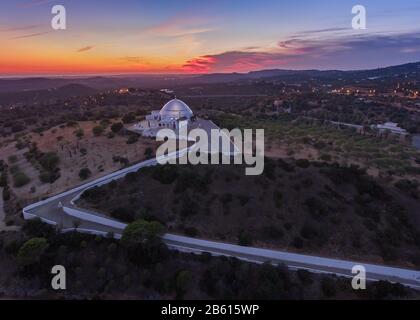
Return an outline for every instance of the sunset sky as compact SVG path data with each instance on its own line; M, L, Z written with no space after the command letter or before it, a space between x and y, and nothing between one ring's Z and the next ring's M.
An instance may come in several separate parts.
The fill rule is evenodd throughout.
M298 0L214 0L210 1L188 0L121 0L117 1L105 0L0 0L0 76L21 75L112 74L133 73L192 73L237 72L276 68L291 69L357 69L378 67L416 61L420 61L420 2L416 0L368 0L364 1ZM51 26L51 7L56 4L63 4L67 11L67 30L53 30ZM351 7L357 4L363 4L367 10L367 30L352 30L351 25L352 16Z

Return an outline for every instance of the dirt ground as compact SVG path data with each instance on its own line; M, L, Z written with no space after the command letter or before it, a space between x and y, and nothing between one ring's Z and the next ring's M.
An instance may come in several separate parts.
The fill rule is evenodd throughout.
M106 133L110 131L109 126L101 136L95 136L92 131L93 127L100 124L92 121L78 123L85 133L81 140L74 135L75 127L55 127L50 129L42 134L31 133L21 138L36 143L41 152L56 152L60 158L60 178L51 184L41 182L39 178L39 171L25 158L24 153L28 151L28 147L20 150L15 147L16 141L0 144L0 159L6 160L9 165L17 165L32 181L21 188L15 188L10 176L10 184L13 190L20 199L27 200L43 197L62 192L90 180L94 179L122 168L121 162L114 162L113 157L117 156L127 158L131 164L145 159L145 151L149 146L155 151L158 144L154 139L141 137L136 143L126 144L127 136L117 135L113 138L107 138ZM82 181L79 176L79 170L85 167L89 168L92 173L88 180ZM17 155L17 161L13 164L7 159L12 155ZM86 149L86 155L81 152Z

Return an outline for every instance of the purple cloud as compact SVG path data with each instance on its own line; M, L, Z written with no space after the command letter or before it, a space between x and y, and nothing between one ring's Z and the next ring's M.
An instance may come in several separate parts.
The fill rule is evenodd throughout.
M223 52L218 54L207 55L191 59L182 66L183 70L190 72L230 72L234 71L241 72L264 69L275 68L310 69L314 68L325 69L356 69L373 68L381 66L410 62L419 60L420 36L419 32L400 34L364 34L356 33L333 37L328 37L321 39L297 35L283 41L279 41L277 47L270 48L263 50L243 50ZM325 34L338 31L336 29L319 30Z

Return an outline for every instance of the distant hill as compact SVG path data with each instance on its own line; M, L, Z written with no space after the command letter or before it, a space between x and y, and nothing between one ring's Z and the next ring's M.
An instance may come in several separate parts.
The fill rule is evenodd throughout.
M161 88L189 84L219 83L262 79L283 81L290 82L296 82L308 80L333 81L339 79L353 81L373 80L381 78L397 79L415 79L420 80L420 62L406 64L375 69L365 70L346 71L334 70L292 70L276 69L256 71L245 73L219 73L196 75L129 75L107 76L83 77L57 77L55 78L43 77L12 79L0 79L0 93L11 92L16 92L62 88L67 85L76 84L100 90L111 89L125 86L126 87Z
M60 99L72 97L83 96L94 94L98 92L98 90L87 86L75 83L62 86L58 88L53 88L38 90L29 90L17 92L10 92L0 93L0 104L13 103L19 102L24 103L30 103L48 100L51 99Z
M329 79L333 80L342 79L363 80L371 78L379 78L404 76L420 79L420 62L412 63L375 69L350 71L332 70L291 70L277 69L256 71L245 73L225 73L202 75L194 79L195 81L206 82L226 82L239 80L264 79L276 79L283 80L294 79L298 80L319 79Z

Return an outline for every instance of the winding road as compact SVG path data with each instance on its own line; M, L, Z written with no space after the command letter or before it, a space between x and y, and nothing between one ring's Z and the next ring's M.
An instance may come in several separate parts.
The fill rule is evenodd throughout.
M305 269L311 272L333 274L348 277L353 276L352 269L354 265L364 265L367 279L372 281L383 280L399 283L420 290L420 271L395 267L370 264L354 261L291 253L284 251L270 250L252 247L247 247L221 242L204 240L166 233L162 238L169 248L185 252L200 254L206 252L215 255L225 255L252 262L259 263L269 262L276 265L283 264L292 269ZM60 194L25 207L23 213L25 219L41 218L45 222L58 226L62 232L77 230L83 232L104 235L112 233L115 238L120 238L126 225L99 213L77 207L75 202L83 191L93 187L102 185L123 177L130 172L134 172L144 167L158 164L156 159L151 159L115 172ZM189 150L185 149L172 154L177 157ZM74 224L77 219L77 226Z

